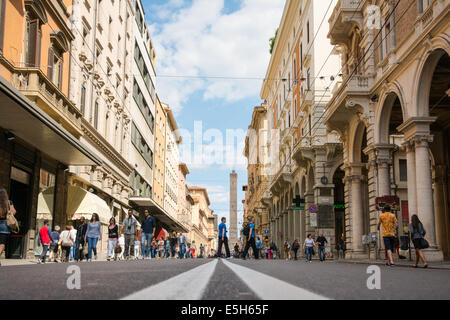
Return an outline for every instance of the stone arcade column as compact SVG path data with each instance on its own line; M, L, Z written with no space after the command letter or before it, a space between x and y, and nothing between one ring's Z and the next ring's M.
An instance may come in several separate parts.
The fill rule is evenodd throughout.
M435 249L437 248L436 241L435 225L433 201L432 179L429 149L429 145L432 141L432 136L428 135L419 135L415 137L416 176L417 206L418 214L427 232L427 239L430 243L430 247Z
M351 183L351 222L352 244L352 258L362 258L367 256L364 253L364 246L363 248L362 238L364 230L364 218L363 220L364 209L362 193L362 170L363 164L351 164L351 175L349 179Z
M386 144L380 145L375 146L377 154L377 158L376 160L378 172L378 196L382 196L391 195L390 167L392 162L392 151L395 147L395 145Z
M410 162L415 163L415 172L416 211L410 211L410 215L416 213L421 220L427 232L426 238L430 244L430 248L424 251L426 258L430 261L443 261L443 254L436 242L436 234L435 213L433 199L433 194L432 177L429 144L433 141L433 137L430 133L430 124L436 121L437 117L411 117L396 129L404 133L405 141L409 141L408 162L408 189L411 189L413 177L409 177L410 171L414 174L412 166ZM412 162L413 158L412 149L415 148L415 162ZM408 190L408 198L411 192ZM412 208L411 202L408 208Z
M406 146L407 164L407 171L408 203L408 207L409 217L411 218L412 215L417 214L417 204L416 181L416 165L415 150L415 146L413 142L409 141L404 143L405 148Z

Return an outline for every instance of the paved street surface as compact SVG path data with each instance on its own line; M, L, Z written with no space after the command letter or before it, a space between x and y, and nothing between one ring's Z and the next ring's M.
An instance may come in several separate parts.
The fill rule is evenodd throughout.
M450 270L429 270L398 267L381 267L381 290L369 290L366 285L368 277L367 270L368 265L327 262L323 263L315 262L310 264L303 261L264 260L260 261L248 260L167 260L104 262L9 266L0 267L0 299L144 299L221 300L293 299L297 300L308 299L450 299ZM70 275L67 271L68 266L79 266L81 274L81 290L69 290L66 283Z

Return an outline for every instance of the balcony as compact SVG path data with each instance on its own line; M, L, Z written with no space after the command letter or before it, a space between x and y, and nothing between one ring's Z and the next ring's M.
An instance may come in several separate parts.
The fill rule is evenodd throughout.
M82 136L82 128L81 126L82 114L60 90L56 85L52 83L42 71L38 68L14 68L13 85L32 101L41 109L53 118L78 139Z
M328 39L329 37L332 45L343 43L347 40L352 28L355 24L359 24L359 26L362 26L363 20L362 5L361 7L362 1L358 0L339 0L329 20L330 31L328 35Z

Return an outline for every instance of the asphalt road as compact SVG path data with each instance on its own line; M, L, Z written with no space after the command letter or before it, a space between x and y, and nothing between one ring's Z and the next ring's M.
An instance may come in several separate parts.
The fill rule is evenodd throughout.
M101 262L70 264L53 264L0 267L0 300L31 299L109 299L158 299L207 300L308 299L362 299L381 300L404 299L450 299L450 270L430 270L395 267L380 267L381 290L367 288L367 265L326 262L322 263L316 261L310 264L302 261L264 260L257 261L251 260L196 260L168 260ZM74 274L67 274L68 266L79 266L81 289L68 290L67 281Z

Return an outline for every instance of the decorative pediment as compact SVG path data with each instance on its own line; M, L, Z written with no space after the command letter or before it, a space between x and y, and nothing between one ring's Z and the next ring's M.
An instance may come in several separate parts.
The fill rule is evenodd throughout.
M55 48L57 48L63 52L67 52L69 49L69 41L62 31L52 31L50 34L50 39Z
M48 21L46 11L44 6L41 0L25 0L24 2L26 10L37 18L39 19L42 24L46 24Z

